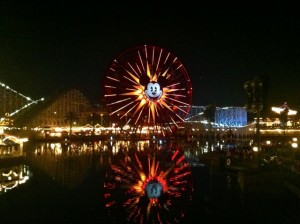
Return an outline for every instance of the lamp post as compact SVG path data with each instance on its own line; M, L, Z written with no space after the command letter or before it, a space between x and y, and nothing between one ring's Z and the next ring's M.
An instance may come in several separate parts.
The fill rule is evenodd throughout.
M262 150L260 148L260 126L259 121L260 117L260 113L263 108L262 97L262 90L263 88L262 83L259 77L255 77L254 80L245 82L244 87L245 90L247 94L247 100L246 107L247 111L251 112L256 113L256 144L258 151Z
M209 123L209 132L208 139L209 137L208 142L208 152L211 152L212 150L212 145L214 142L212 143L211 135L212 129L212 122L216 121L215 120L215 118L216 106L214 105L208 105L205 109L204 111L204 115L208 121Z

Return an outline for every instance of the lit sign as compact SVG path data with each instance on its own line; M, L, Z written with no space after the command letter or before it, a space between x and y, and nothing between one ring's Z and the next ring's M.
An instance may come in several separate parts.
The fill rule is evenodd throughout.
M159 84L160 83L155 82L151 82L147 84L147 88L145 90L145 94L148 99L152 101L156 101L160 99L162 95L162 93L163 93Z

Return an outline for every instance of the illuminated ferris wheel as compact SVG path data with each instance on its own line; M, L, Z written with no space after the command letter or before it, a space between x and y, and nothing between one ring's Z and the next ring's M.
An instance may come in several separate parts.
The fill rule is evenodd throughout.
M176 130L179 124L183 122L191 107L192 93L191 81L185 68L178 58L166 50L156 46L143 45L132 48L123 52L116 57L108 68L104 80L104 100L107 108L112 118L126 125L137 127L149 126L163 128L166 130Z

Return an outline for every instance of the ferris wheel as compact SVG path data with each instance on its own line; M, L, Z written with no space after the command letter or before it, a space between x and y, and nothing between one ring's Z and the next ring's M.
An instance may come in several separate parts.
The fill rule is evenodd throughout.
M138 126L158 127L171 130L177 129L179 124L183 122L191 107L192 93L191 81L185 68L178 58L168 51L157 46L143 45L131 48L122 52L115 58L107 69L103 84L104 96L104 102L112 118L126 125L137 127Z

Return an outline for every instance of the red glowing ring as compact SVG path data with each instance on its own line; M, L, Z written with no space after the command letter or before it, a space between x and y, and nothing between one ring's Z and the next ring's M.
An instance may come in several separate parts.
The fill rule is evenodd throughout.
M178 58L166 50L156 46L151 46L145 45L132 48L123 52L116 57L108 68L106 72L103 84L104 94L104 102L113 120L122 121L124 125L139 126L155 126L176 128L179 124L183 122L190 110L192 98L192 88L190 79L185 68Z

